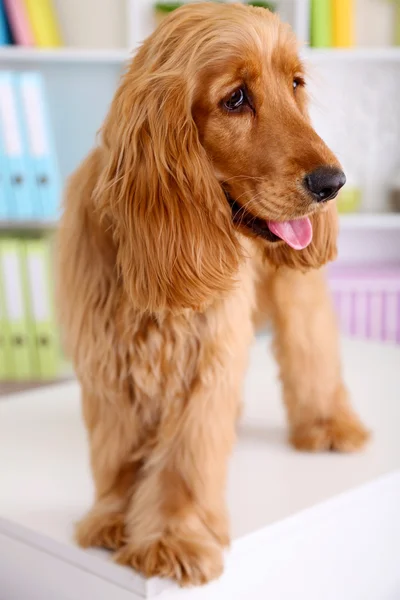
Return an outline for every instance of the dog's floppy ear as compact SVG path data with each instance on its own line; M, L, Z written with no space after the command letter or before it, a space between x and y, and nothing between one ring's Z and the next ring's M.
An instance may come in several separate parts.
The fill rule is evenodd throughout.
M118 91L103 129L104 168L97 184L94 197L101 213L110 225L117 248L117 260L124 286L136 308L147 312L178 311L187 308L202 309L213 298L220 296L233 285L238 266L240 249L232 224L230 209L198 137L198 132L192 117L186 82L172 74L149 74L138 76L133 68L125 77Z
M302 270L306 270L312 268L318 268L335 259L337 255L337 244L338 224L337 207L335 202L330 202L328 208L323 212L313 215L311 218L313 229L313 237L311 243L304 250L295 250L291 248L286 244L280 244L276 246L270 244L266 250L266 257L269 262L278 267L282 266Z

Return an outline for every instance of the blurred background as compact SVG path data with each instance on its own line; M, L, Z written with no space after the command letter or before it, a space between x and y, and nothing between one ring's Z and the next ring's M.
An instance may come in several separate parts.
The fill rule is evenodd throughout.
M149 0L0 0L0 392L56 381L69 376L71 371L60 350L58 331L54 313L52 260L52 237L57 226L60 201L65 180L93 145L127 60L137 46L180 2L156 2ZM253 4L278 12L293 27L304 46L302 53L307 66L312 118L316 129L337 154L343 165L349 182L339 197L340 222L339 259L329 270L329 279L341 328L348 335L364 339L380 340L392 345L400 343L400 0L254 0Z

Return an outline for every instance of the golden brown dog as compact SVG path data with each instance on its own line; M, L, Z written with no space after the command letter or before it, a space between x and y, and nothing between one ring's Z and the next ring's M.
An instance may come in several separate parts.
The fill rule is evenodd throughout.
M341 377L336 325L320 266L335 257L337 228L334 198L345 179L337 160L312 128L307 113L304 73L292 32L267 10L239 5L201 4L185 6L172 14L141 47L122 80L103 127L100 142L70 179L59 238L59 301L67 345L82 386L84 416L89 434L96 496L93 508L78 526L77 539L82 546L104 546L117 551L116 560L150 575L172 576L182 584L206 582L222 573L222 551L229 539L224 493L227 463L233 445L243 377L255 323L271 317L292 443L302 450L358 450L368 435L351 409Z

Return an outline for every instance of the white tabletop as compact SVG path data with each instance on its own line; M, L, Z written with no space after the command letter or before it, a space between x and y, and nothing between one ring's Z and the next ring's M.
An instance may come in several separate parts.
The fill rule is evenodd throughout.
M232 519L233 538L240 541L244 536L357 486L400 468L400 347L347 340L343 342L343 360L345 377L351 391L354 405L374 436L364 452L355 455L323 454L318 455L297 453L287 444L284 414L276 375L277 369L268 349L269 339L259 338L253 348L245 390L245 409L239 429L240 435L231 463L228 490L228 501ZM73 524L91 504L92 490L85 432L81 421L78 384L71 383L21 394L0 401L0 517L23 526L66 547L72 547L71 535ZM86 554L100 561L109 560L104 554L90 550ZM112 566L121 573L127 570Z

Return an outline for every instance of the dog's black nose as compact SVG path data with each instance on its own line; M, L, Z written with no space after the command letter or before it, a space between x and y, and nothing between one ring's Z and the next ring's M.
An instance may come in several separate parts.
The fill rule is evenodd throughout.
M312 194L314 200L318 202L323 202L334 198L342 187L346 182L345 174L338 168L334 167L320 167L305 176L304 181L305 188Z

